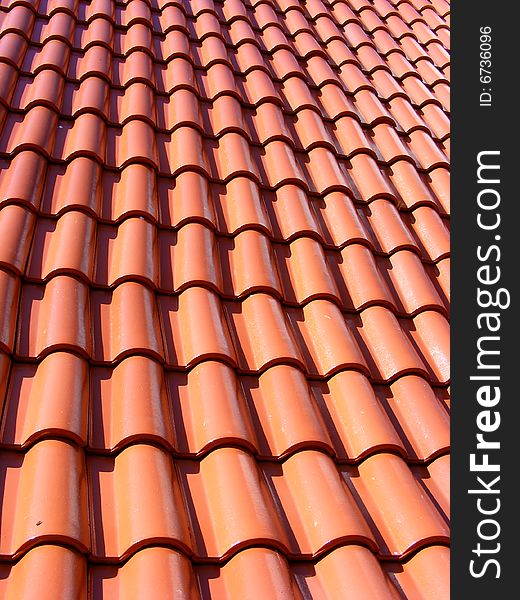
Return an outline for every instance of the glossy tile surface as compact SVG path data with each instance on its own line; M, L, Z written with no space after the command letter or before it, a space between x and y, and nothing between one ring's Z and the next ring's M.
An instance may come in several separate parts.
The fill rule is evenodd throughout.
M443 0L0 0L0 597L10 598L134 598L209 599L266 599L440 600L449 598L449 4Z

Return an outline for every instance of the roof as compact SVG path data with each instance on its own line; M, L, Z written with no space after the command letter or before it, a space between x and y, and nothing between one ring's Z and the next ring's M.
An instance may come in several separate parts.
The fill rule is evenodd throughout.
M0 595L9 598L140 598L241 599L448 599L449 407L449 5L443 0L229 0L163 1L2 0L0 16L0 425Z

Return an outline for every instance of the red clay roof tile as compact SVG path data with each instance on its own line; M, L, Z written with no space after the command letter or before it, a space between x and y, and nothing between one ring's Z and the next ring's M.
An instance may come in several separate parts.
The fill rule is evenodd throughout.
M46 0L0 4L0 447L1 490L0 597L144 597L153 586L160 597L294 599L350 596L378 600L448 598L449 434L449 4L444 0L378 0L174 1Z
M25 207L15 204L7 205L0 209L0 237L3 241L0 250L0 264L4 267L16 271L17 274L21 274L25 271L25 267L30 248L33 233L36 221L36 217L34 213L30 211Z
M133 353L147 353L162 359L164 358L162 341L155 296L150 288L140 283L129 281L120 284L112 291L105 291L99 290L92 292L91 303L91 311L93 324L92 331L94 350L92 357L96 362L111 363ZM140 314L145 322L138 322L132 315Z
M64 543L85 552L90 550L85 457L81 448L76 445L53 439L44 439L33 446L25 453L6 451L1 451L0 460L4 484L2 522L2 542L0 546L0 556L4 559L19 556L26 550L40 541L51 539L58 543Z
M172 446L174 442L173 426L166 391L164 376L160 364L150 358L143 356L130 356L122 361L114 368L100 367L93 370L91 381L90 419L94 422L99 423L99 427L91 428L90 433L89 445L101 451L106 450L112 451L139 439L148 439ZM118 418L125 414L123 419Z
M233 369L221 362L205 361L197 365L186 374L172 373L169 377L171 398L178 398L173 407L173 416L176 427L176 440L178 452L196 455L204 454L216 447L228 444L237 444L256 452L258 444L239 380Z
M58 351L49 355L38 364L18 364L13 368L2 426L2 444L8 446L25 447L31 445L39 439L55 435L69 439L82 446L86 445L89 401L88 392L88 364L84 359L72 354Z
M83 599L87 597L87 566L82 554L69 548L51 544L45 544L30 550L15 564L0 563L0 593L7 598L21 594L26 597L45 596L58 596L65 591L79 598Z

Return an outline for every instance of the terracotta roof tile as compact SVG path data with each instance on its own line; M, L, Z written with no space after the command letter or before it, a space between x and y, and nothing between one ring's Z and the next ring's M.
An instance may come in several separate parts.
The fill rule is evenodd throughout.
M9 446L24 447L32 445L36 440L55 435L69 439L82 446L87 444L88 409L89 405L88 380L89 368L85 359L70 353L58 351L50 354L37 364L21 363L14 365L6 398L5 409L2 427L2 444Z
M0 2L0 451L1 488L0 597L126 598L147 596L152 586L161 598L352 598L386 600L449 597L449 4L445 0L255 1L44 0Z

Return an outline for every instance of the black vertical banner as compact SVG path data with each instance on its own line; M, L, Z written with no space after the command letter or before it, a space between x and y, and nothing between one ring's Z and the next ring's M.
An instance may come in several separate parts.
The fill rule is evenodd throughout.
M452 144L452 323L452 599L499 599L517 597L517 555L520 538L519 495L520 470L516 464L520 444L520 422L517 417L520 400L520 321L514 284L520 277L520 105L517 99L520 74L517 64L520 27L518 2L456 1L451 2L452 64L452 107L451 120Z

